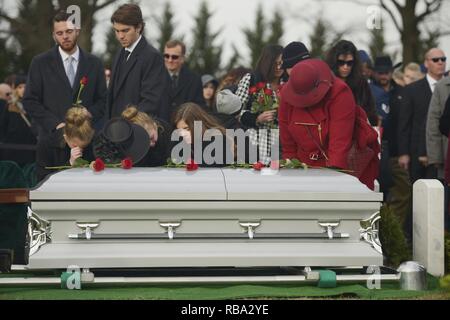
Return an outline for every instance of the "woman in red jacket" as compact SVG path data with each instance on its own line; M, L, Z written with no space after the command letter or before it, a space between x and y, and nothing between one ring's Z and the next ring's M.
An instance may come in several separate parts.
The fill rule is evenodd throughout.
M352 140L356 111L356 106L351 89L341 80L335 77L325 62L315 59L309 59L299 63L293 68L289 82L284 87L281 92L280 121L280 130L283 159L290 159L295 158L311 166L320 167L328 167L344 169L348 168L347 160L349 151L352 145Z
M351 169L354 175L363 183L373 190L375 180L378 174L378 161L379 146L376 133L369 125L364 111L356 104L351 90L343 80L335 77L326 63L316 59L308 59L297 64L293 69L289 81L281 90L281 103L279 113L280 133L283 159L297 159L313 167L325 167L343 169Z

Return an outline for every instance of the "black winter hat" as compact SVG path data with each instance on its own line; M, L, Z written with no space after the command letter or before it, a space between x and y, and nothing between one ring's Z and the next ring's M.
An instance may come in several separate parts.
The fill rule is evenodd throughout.
M291 42L283 49L282 58L283 62L282 69L286 69L294 67L297 63L306 59L311 58L311 56L308 50L305 45L301 42Z

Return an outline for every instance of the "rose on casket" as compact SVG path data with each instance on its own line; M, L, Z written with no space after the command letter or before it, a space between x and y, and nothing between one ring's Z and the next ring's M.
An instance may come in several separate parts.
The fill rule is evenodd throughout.
M95 161L89 162L81 158L80 158L75 161L73 166L48 167L45 169L52 170L60 170L76 168L90 168L95 172L99 172L103 171L107 168L121 168L127 170L133 169L133 162L131 158L127 158L123 159L120 163L111 164L105 163L102 159L98 158Z

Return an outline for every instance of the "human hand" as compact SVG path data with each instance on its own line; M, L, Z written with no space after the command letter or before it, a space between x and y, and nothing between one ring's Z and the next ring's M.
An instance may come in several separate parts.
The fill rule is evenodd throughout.
M418 157L419 162L425 167L429 166L428 165L428 157L426 156L421 156L423 157Z
M272 111L268 111L264 112L258 116L256 122L257 124L260 123L262 124L263 123L271 122L275 120L275 115L277 111L275 110L270 110Z
M410 156L408 155L403 155L398 158L398 162L401 168L408 170L410 161Z
M83 154L83 149L76 147L77 148L72 148L71 150L70 165L72 166L74 165L76 160L80 158L82 158Z

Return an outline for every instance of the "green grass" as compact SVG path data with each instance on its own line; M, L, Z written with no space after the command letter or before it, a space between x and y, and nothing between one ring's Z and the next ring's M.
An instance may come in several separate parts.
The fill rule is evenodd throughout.
M313 286L295 285L291 284L287 285L204 285L178 286L174 285L136 286L130 287L118 286L86 287L79 291L74 291L59 289L54 286L24 287L6 287L0 288L0 300L210 300L241 299L299 299L303 298L362 299L372 299L376 300L387 299L450 299L450 294L439 288L438 279L429 276L429 289L425 291L404 291L399 289L397 284L383 284L381 290L370 290L362 285L340 285L336 288L321 289Z

